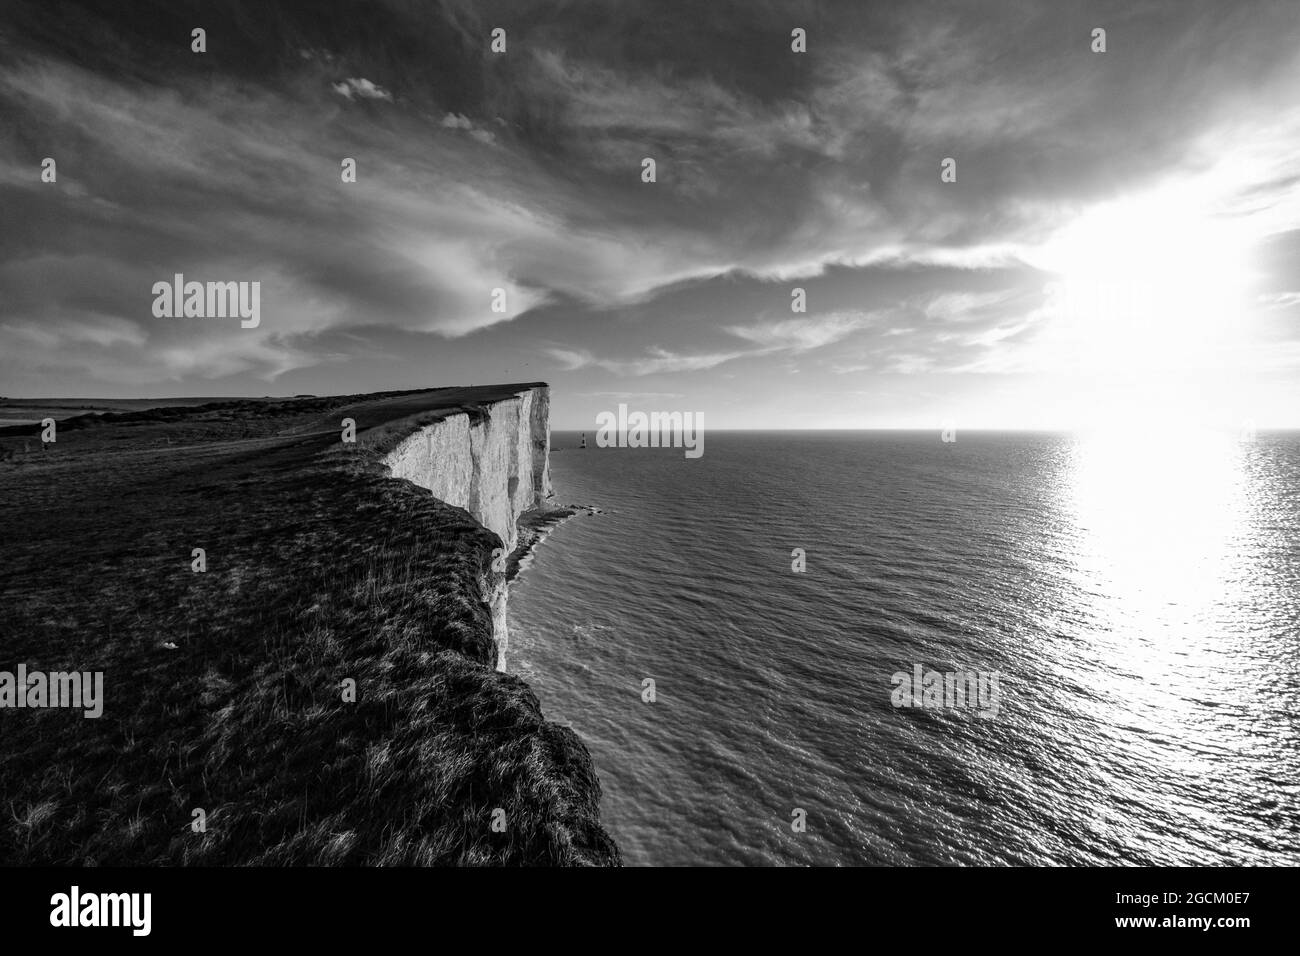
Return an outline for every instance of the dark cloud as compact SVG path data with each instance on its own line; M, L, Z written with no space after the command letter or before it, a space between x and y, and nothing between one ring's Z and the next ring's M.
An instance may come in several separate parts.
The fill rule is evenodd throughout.
M381 362L424 362L425 375L494 374L533 355L590 392L622 391L612 379L633 376L644 391L680 392L647 379L706 373L755 390L774 369L820 369L840 380L868 374L1025 373L1043 358L1042 247L1094 205L1182 182L1211 215L1243 220L1252 243L1300 226L1300 187L1291 160L1300 141L1298 10L1292 2L871 3L522 2L111 2L10 3L0 35L0 291L0 372L22 387L74 391L91 381L263 392L268 376L323 391L345 364L348 389L391 387ZM261 280L267 319L256 331L153 319L149 288L177 271L196 278ZM1276 245L1260 247L1261 299L1274 315L1299 285ZM789 287L808 287L810 313L789 312ZM58 158L58 183L40 182L40 160ZM940 183L939 162L957 159L958 183ZM792 28L808 31L808 54L790 52ZM507 30L507 54L488 50L493 27ZM1107 29L1107 53L1089 51L1090 30ZM644 156L657 160L658 183L639 181ZM205 28L208 53L190 52L190 30ZM357 160L358 182L340 182L343 158ZM491 311L492 290L505 289L506 311ZM1283 326L1260 320L1275 345ZM422 375L414 363L391 375Z

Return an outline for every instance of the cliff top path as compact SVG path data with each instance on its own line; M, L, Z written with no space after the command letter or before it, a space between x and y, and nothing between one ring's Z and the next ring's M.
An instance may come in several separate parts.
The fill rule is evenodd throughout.
M471 415L543 382L318 398L244 400L77 417L58 422L57 441L42 450L39 425L0 428L0 447L15 454L0 464L0 670L103 672L104 712L97 720L76 709L0 709L0 862L8 864L617 864L618 850L597 821L599 789L586 749L571 731L545 722L532 692L519 678L495 672L492 623L481 593L497 537L421 488L388 477L378 460L388 448L421 425L460 412ZM341 442L341 419L356 420L357 443ZM343 700L346 680L356 681L355 702ZM491 826L497 809L504 810L504 830ZM197 548L203 549L206 570L195 571Z

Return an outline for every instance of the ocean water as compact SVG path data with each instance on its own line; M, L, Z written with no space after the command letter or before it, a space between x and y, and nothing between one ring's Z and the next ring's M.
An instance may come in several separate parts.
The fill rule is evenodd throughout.
M511 589L509 669L532 683L549 718L572 726L590 748L603 786L602 818L630 864L1299 864L1300 842L1300 435L1075 437L1055 434L965 433L944 444L935 432L708 433L703 458L687 460L680 449L577 449L577 434L553 434L552 472L558 501L595 505L605 511L558 526ZM998 709L895 706L893 674L925 670L998 673ZM806 551L806 571L791 570L796 547ZM654 680L655 702L642 701L646 678Z

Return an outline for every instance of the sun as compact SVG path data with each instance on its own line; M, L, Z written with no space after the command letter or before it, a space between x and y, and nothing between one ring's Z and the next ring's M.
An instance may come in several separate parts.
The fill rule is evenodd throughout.
M1098 386L1089 392L1088 424L1109 427L1151 418L1190 417L1191 410L1205 404L1207 382L1213 382L1249 334L1247 319L1251 273L1245 250L1250 246L1235 220L1214 214L1185 192L1168 189L1093 206L1062 229L1042 248L1038 264L1053 277L1047 288L1048 337L1058 366Z
M1098 206L1067 226L1045 252L1060 283L1056 290L1062 320L1071 326L1088 366L1098 369L1186 367L1189 361L1203 361L1239 332L1246 302L1247 270L1243 252L1245 245L1230 222L1207 216L1165 195Z

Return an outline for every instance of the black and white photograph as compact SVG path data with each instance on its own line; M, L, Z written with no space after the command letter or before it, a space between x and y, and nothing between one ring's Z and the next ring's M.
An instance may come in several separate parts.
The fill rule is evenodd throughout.
M192 900L299 913L284 940L362 925L372 895L412 894L383 924L396 932L500 898L539 900L548 920L576 904L670 932L665 897L745 896L737 921L840 893L878 918L917 923L964 905L1012 933L1049 918L1057 932L1250 946L1300 858L1300 3L1265 0L0 0L0 924L47 939L214 941ZM607 877L505 872L618 867Z

